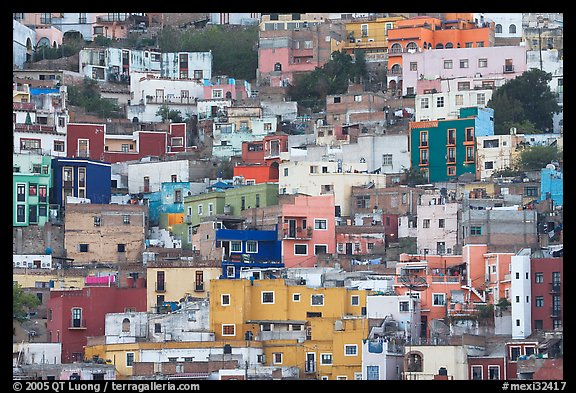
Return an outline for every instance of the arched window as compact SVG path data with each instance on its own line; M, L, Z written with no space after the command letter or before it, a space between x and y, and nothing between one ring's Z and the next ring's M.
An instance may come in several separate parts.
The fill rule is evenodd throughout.
M444 47L442 43L438 43L437 45L436 43L435 49L443 49Z
M396 75L400 75L401 73L401 68L399 64L394 64L391 69L391 74Z
M445 48L448 49L453 48L453 44L451 42L447 42L449 43L446 43Z
M430 43L428 43L428 49L432 49L432 44Z
M412 372L422 372L423 370L423 362L422 355L418 353L409 353L407 356L407 371Z
M130 320L128 318L124 318L122 322L122 332L130 332Z
M402 52L402 48L401 44L397 43L394 43L391 47L390 52L393 53L400 53Z
M225 95L226 97L226 99L231 99L232 97L232 93L229 91L227 91Z
M502 33L502 25L500 24L496 24L495 29L495 33Z
M516 32L516 26L513 24L512 23L509 27L509 33L511 34L515 34Z
M418 47L416 43L414 42L409 42L406 47L407 51L413 53L411 52L416 52L418 49Z
M274 71L282 71L282 68L281 63L275 63L274 67Z

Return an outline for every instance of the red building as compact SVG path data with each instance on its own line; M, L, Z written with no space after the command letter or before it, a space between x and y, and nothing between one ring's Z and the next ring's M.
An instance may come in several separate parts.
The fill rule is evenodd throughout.
M549 258L531 258L532 291L532 303L531 308L532 326L532 330L554 330L562 327L563 323L563 257L551 257Z
M47 326L48 330L48 342L62 342L62 363L70 363L76 361L82 361L84 357L84 347L87 343L87 336L103 336L105 332L105 313L116 313L129 311L142 312L147 311L146 300L146 289L145 280L141 278L134 287L96 286L87 286L81 289L52 290L47 304L48 316Z
M539 351L538 346L538 341L521 340L515 341L507 342L505 346L506 350L506 362L504 379L517 379L518 369L518 361L523 357L527 357L531 355L538 355Z
M271 182L278 182L279 178L279 171L277 165L273 165L269 166L264 164L249 164L239 163L234 166L234 176L240 176L244 178L245 184L259 184Z
M66 136L67 154L67 158L88 158L94 160L104 161L104 149L105 124L79 123L68 123Z
M242 143L242 162L237 164L234 168L234 176L240 176L244 177L244 181L249 184L257 184L269 182L278 182L279 175L280 153L288 151L288 134L278 134L267 135L260 141L246 141Z
M473 356L475 357L468 356L469 380L506 380L504 362L504 356Z

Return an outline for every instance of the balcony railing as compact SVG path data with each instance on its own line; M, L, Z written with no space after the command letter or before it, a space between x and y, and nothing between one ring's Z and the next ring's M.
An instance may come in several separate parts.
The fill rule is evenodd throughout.
M69 329L86 329L86 320L84 319L71 319L69 322Z
M552 307L551 310L551 317L556 318L560 318L561 316L561 308L559 307Z
M285 230L283 238L286 239L311 239L312 235L311 231L308 231L308 229L301 229L299 230Z

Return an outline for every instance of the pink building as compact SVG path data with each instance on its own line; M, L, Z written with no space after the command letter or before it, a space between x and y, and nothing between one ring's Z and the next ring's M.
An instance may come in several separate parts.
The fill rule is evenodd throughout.
M497 79L513 79L527 71L526 48L522 46L487 46L489 47L466 48L437 49L413 53L402 53L402 62L404 66L402 70L402 95L408 94L408 89L415 93L420 84L429 80L453 78L479 78L488 83Z
M236 100L249 98L251 95L251 90L250 85L248 82L224 76L213 77L210 81L205 81L203 89L205 99L232 99Z
M325 253L332 254L336 252L335 213L334 197L332 194L316 196L298 194L294 195L280 195L281 214L279 230L282 241L282 254L285 267L313 267L316 263L318 254Z

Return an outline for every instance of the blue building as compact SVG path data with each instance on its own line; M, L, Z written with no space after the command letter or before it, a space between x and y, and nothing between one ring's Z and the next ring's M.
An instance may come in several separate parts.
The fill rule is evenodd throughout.
M552 199L555 206L563 206L563 172L559 171L554 168L541 168L540 185L540 201L542 201L549 198Z
M284 266L281 256L281 242L278 238L278 234L277 230L246 230L218 229L216 232L216 241L219 242L224 250L224 259L222 262L222 278L240 278L240 271L247 268L281 268Z
M91 203L100 204L109 204L111 199L111 164L100 161L83 158L52 158L52 169L53 179L51 197L51 203L60 205L62 208L67 196L90 199Z

